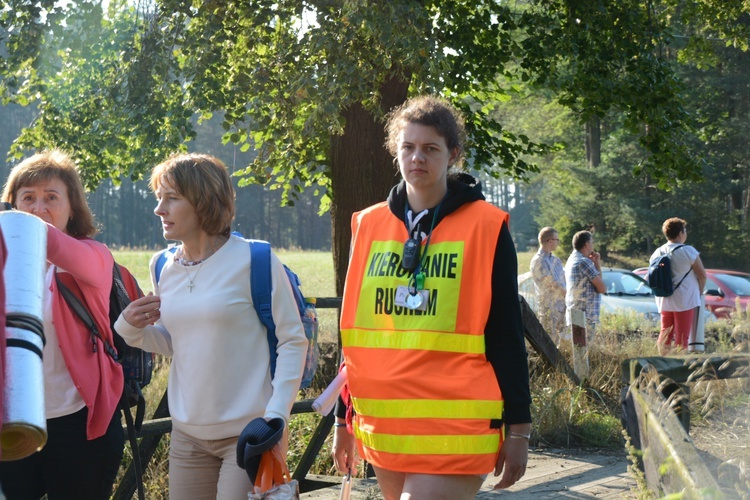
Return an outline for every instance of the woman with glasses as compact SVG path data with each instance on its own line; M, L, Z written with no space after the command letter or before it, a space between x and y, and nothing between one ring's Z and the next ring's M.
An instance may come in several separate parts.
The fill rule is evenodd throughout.
M442 99L426 96L409 100L389 115L386 147L397 160L403 180L393 188L387 200L353 215L351 257L342 304L341 331L352 411L338 406L333 452L337 469L348 473L356 464L355 443L360 455L373 466L385 499L392 500L407 494L413 499L473 499L488 473L503 474L496 488L508 488L525 474L531 425L528 368L517 290L517 258L508 225L508 214L484 201L480 183L467 174L451 171L460 165L465 145L463 120L458 111Z

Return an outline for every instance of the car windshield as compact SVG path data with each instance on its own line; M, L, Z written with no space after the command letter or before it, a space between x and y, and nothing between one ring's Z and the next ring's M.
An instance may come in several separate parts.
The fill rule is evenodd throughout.
M723 274L715 274L714 277L720 280L734 293L739 296L750 296L750 276L743 275Z
M602 278L606 286L608 295L624 295L647 296L653 295L652 290L645 281L634 274L630 273L614 271L603 271Z

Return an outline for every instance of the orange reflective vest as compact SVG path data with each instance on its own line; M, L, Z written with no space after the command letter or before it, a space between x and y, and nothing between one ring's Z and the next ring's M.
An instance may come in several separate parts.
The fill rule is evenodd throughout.
M409 276L401 267L401 255L407 232L403 222L392 214L384 202L353 215L352 223L353 245L342 305L341 332L349 386L355 411L354 428L360 455L374 465L391 470L416 473L483 474L493 471L502 442L501 430L490 426L492 420L500 421L503 411L503 399L493 368L486 358L484 332L491 305L492 269L496 246L502 225L508 223L508 214L481 200L464 205L445 218L434 228L422 267L426 276L424 287L429 293L426 310L420 311L396 305L394 299L397 288L408 284Z

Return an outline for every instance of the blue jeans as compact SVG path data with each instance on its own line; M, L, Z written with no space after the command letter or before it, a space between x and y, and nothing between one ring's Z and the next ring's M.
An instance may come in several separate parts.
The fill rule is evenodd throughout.
M124 444L124 435L120 419L121 414L118 408L114 415L104 436L89 441L86 436L86 425L88 409L85 407L78 412L61 417L47 420L48 441L42 450L18 461L0 462L0 484L7 500L38 500L47 494L49 500L108 500L121 462Z

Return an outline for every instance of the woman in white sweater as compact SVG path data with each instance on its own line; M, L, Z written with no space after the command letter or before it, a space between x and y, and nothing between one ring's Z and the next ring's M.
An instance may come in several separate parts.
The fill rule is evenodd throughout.
M209 155L184 154L171 157L153 169L149 183L158 201L155 214L161 218L164 239L180 242L176 252L168 253L157 282L155 268L160 252L151 258L152 282L156 293L133 302L117 320L116 329L128 343L146 350L172 357L168 385L169 408L173 423L169 456L169 499L237 499L246 497L252 486L246 472L236 464L237 440L245 425L253 419L281 417L288 423L292 405L296 397L306 354L307 342L290 285L278 257L272 254L272 309L278 340L275 376L271 377L269 348L265 329L253 308L250 284L250 248L246 239L230 234L230 225L235 215L234 192L227 169L220 160ZM286 451L286 439L278 445Z

